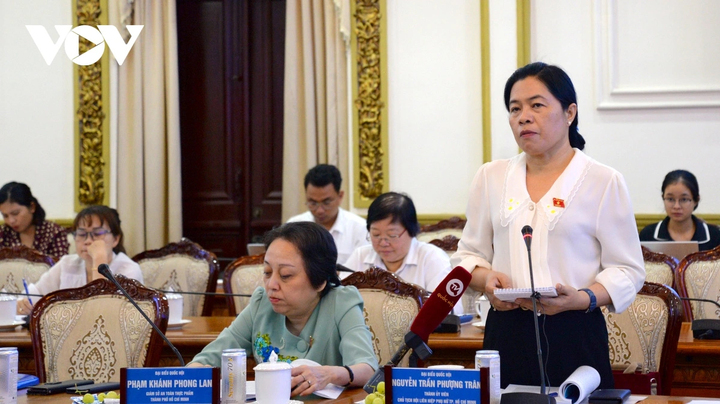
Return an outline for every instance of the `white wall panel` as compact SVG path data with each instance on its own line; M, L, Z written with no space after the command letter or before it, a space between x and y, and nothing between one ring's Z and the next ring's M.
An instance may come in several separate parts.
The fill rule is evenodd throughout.
M50 67L46 64L24 25L44 25L54 41L58 35L52 26L71 23L71 0L38 0L4 1L0 3L0 91L0 146L3 156L0 160L0 186L10 181L17 181L27 183L46 211L48 218L61 219L74 218L73 113L72 64L61 48Z
M516 13L516 2L503 0L490 0L489 6L490 14L490 39L491 47L490 51L491 73L491 114L493 159L509 158L517 154L519 149L511 131L508 120L508 113L504 104L504 89L507 79L517 68Z
M663 213L660 192L661 182L668 171L681 168L690 170L698 177L702 199L697 213L720 213L720 166L717 156L720 140L716 128L720 128L720 108L676 108L672 107L635 109L636 105L623 104L612 110L599 109L595 95L601 90L596 79L600 69L609 69L607 59L596 59L596 33L595 26L597 11L592 4L605 3L568 0L538 0L533 3L533 59L562 66L573 80L578 96L579 128L587 142L585 151L595 159L620 171L626 179L636 213ZM644 2L629 0L628 3L643 4L641 8L621 8L620 13L634 13L618 19L631 24L653 14L656 4L669 2ZM681 36L686 28L696 29L699 22L692 14L673 12L674 19L667 29ZM646 43L644 39L625 34L618 49L641 48ZM641 82L645 88L665 86L674 80L673 76L657 74L652 80ZM708 36L716 31L715 24L701 21ZM676 72L675 82L687 84L692 80ZM707 51L703 42L692 42L685 45L702 50ZM693 3L676 0L675 5ZM623 83L635 77L631 73ZM617 61L617 52L612 56Z
M604 0L595 2L596 69L598 76L598 107L602 109L704 107L720 106L720 26L720 2L709 0L682 1L678 0L661 0L650 2L639 0Z
M480 61L479 2L472 0L450 0L446 1L426 0L387 0L389 93L389 173L391 190L408 193L414 200L419 213L464 213L470 183L475 170L482 163L482 150Z

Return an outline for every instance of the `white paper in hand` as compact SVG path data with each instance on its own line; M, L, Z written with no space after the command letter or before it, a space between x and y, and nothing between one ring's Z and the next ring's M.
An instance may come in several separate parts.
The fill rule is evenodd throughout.
M343 392L344 388L330 383L324 388L313 393L314 394L320 397L331 399L336 399ZM302 359L297 359L290 364L294 367L296 367L304 365L309 366L321 366L320 364L311 360L300 358Z

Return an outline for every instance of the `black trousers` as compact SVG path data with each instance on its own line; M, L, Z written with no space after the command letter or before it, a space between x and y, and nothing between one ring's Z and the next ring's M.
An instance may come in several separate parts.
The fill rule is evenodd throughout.
M563 383L577 368L583 365L591 366L597 370L601 378L600 388L614 388L614 383L609 359L608 336L604 316L599 308L590 313L582 311L569 311L550 316L542 315L538 318L543 359L546 364L546 383L556 387ZM532 311L517 309L509 311L498 311L491 309L487 320L483 347L487 350L499 350L501 362L501 384L504 389L508 384L531 385L540 385L540 374L538 362L535 332Z

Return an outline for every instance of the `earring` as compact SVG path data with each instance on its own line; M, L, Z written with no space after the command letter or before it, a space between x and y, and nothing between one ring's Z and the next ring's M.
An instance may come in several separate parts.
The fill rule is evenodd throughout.
M568 122L568 126L570 126L572 122L570 122L572 121Z

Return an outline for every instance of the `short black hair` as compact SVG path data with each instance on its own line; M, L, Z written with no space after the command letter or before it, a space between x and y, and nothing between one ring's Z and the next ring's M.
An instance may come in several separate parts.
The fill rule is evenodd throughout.
M268 232L265 236L264 242L267 249L273 241L279 238L289 242L297 248L301 255L305 267L305 271L313 287L318 288L326 281L325 287L321 292L321 297L326 295L331 289L340 285L340 281L337 272L337 250L334 240L328 230L315 222L291 222L282 225Z
M367 229L369 232L372 223L391 217L391 223L400 223L407 231L410 236L414 237L419 233L420 227L417 218L416 209L412 200L408 195L395 192L389 192L380 195L373 201L368 210L367 223Z
M670 172L666 175L662 184L661 194L664 198L664 192L667 186L677 183L681 183L689 189L696 204L693 210L697 209L700 200L699 185L695 176L690 171L679 169Z
M304 184L305 190L311 184L316 187L324 187L330 184L332 184L336 192L340 192L342 180L340 172L335 166L326 164L319 164L308 171L305 177Z
M7 202L16 203L31 209L34 202L35 210L32 222L35 226L39 226L45 221L46 213L32 193L29 187L25 183L9 182L0 189L0 204Z
M565 112L572 103L577 104L577 98L573 83L565 71L558 66L550 65L540 62L534 62L518 69L510 76L506 83L504 91L504 99L506 108L509 112L510 93L515 83L528 77L534 77L544 84L555 98L559 101ZM578 148L580 151L584 149L585 141L578 131L578 112L577 110L575 116L569 128L569 139L571 147Z

